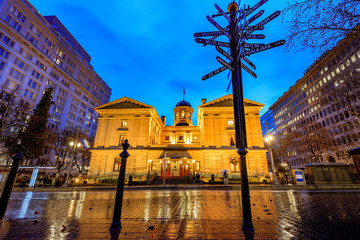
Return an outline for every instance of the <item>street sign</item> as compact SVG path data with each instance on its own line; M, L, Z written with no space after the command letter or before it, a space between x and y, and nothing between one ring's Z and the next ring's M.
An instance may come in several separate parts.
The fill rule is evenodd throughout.
M257 78L257 75L245 65L241 62L241 67L245 70L255 78Z
M233 57L228 53L224 50L218 46L216 46L216 50L227 58L231 61L233 61Z
M258 48L263 46L266 44L254 44L244 43L244 48Z
M251 26L246 26L245 25L244 30L250 30L254 28L256 26L253 25ZM262 25L261 27L259 27L255 30L264 30L264 28Z
M245 35L245 39L264 39L265 37L265 35L261 34L251 34L246 36Z
M252 67L252 68L256 70L256 66L248 59L245 57L240 58L243 60Z
M264 11L265 10L262 10L259 12L248 20L247 20L245 24L246 26L253 22L254 21L258 18L263 15Z
M280 46L284 44L285 44L285 40L281 40L279 41L264 45L258 48L256 48L242 52L240 55L240 57L248 56L255 53L263 51Z
M196 38L195 41L199 43L208 44L218 46L226 47L230 48L230 44L225 42L215 41L208 39Z
M232 66L224 60L218 56L216 58L218 62L222 64L222 65L226 67L232 71L234 70Z
M227 67L223 66L220 68L219 68L208 74L203 76L202 79L203 81L215 75L224 71L228 69Z
M261 6L269 0L262 0L259 2L247 11L246 14L248 16Z
M212 36L216 36L216 37L221 35L225 35L220 31L213 31L209 32L202 32L196 33L195 32L194 37L201 37Z
M209 16L207 16L208 21L211 23L223 33L229 38L231 39L231 37L229 33L217 23Z
M216 4L215 3L215 7L219 12L220 13L230 22L230 19L228 15Z
M280 11L277 11L275 12L253 27L251 28L246 32L245 31L245 35L249 35L253 32L259 29L257 28L260 27L266 24L274 19L280 15Z
M213 40L217 38L219 36L214 36L209 39L209 40ZM229 29L229 26L228 26L223 29L227 30ZM206 44L202 45L204 46L208 45Z

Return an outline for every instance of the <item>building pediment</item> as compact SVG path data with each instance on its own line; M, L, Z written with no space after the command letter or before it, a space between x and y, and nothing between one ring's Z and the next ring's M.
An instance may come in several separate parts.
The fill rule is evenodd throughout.
M149 108L153 108L152 106L148 105L132 99L125 97L118 99L103 105L97 107L95 110L115 109L130 109Z
M229 94L225 96L214 100L207 103L203 104L199 106L200 108L219 107L233 107L233 95L231 94ZM263 107L264 105L260 103L246 99L244 99L244 105L247 106L252 107L250 106L257 107Z

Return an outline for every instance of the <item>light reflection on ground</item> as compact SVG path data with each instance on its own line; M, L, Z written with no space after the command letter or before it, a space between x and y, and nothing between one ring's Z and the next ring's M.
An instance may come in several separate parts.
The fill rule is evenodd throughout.
M171 191L138 190L134 191L126 190L124 196L122 215L123 228L121 238L166 239L174 238L199 239L243 239L241 228L241 190L185 190ZM255 228L255 239L357 239L360 234L359 224L360 218L360 192L352 191L338 191L334 192L314 191L279 191L251 190L252 215ZM0 233L0 238L5 239L92 239L109 238L108 229L112 219L115 191L80 191L78 192L14 192L11 197ZM146 229L150 225L155 225L155 230Z

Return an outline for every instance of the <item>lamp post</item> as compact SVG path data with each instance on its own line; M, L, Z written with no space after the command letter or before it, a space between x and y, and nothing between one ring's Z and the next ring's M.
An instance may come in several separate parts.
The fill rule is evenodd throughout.
M265 137L265 140L268 144L270 157L272 168L273 175L274 181L273 179L273 184L278 185L278 182L276 176L276 171L273 158L272 150L271 145L271 141L274 139L272 135L267 135L269 136Z
M147 182L149 185L150 181L150 169L152 160L148 160L149 164L148 172L147 177Z
M118 239L118 237L120 233L122 228L121 223L121 216L122 204L124 188L126 165L127 159L130 155L127 151L130 145L127 140L127 138L123 144L122 143L123 149L123 150L120 155L121 159L121 163L117 187L116 196L114 207L113 221L110 227L111 240L112 239Z
M76 154L76 149L77 145L79 148L81 145L81 143L78 143L78 139L80 130L80 128L78 128L77 131L76 137L74 143L73 141L68 144L72 147L73 147L73 152L70 157L70 163L66 178L65 183L64 182L63 186L66 187L69 185L69 179L72 168L73 160L73 155Z
M166 175L165 177L166 173L166 165L167 167L166 158L167 160L166 155L166 150L164 150L164 162L163 177L163 185L165 185L166 181L165 183L166 179Z
M73 151L74 151L71 155L70 159L70 163L69 168L67 174L66 180L63 186L67 187L69 184L69 178L71 173L73 162L73 156L77 154L76 150L77 146L78 148L82 146L80 142L77 142L78 138L78 133L75 141L74 143L73 141L68 144L72 147L73 147Z
M195 179L195 166L194 168L195 164L194 166L195 162L195 160L194 159L192 160L193 166L193 179Z

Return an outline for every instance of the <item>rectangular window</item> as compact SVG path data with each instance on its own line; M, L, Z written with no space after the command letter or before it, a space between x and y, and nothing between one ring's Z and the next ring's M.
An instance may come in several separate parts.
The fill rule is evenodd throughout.
M234 126L234 120L228 120L228 126Z
M122 120L121 127L122 127L126 128L127 126L127 120Z

